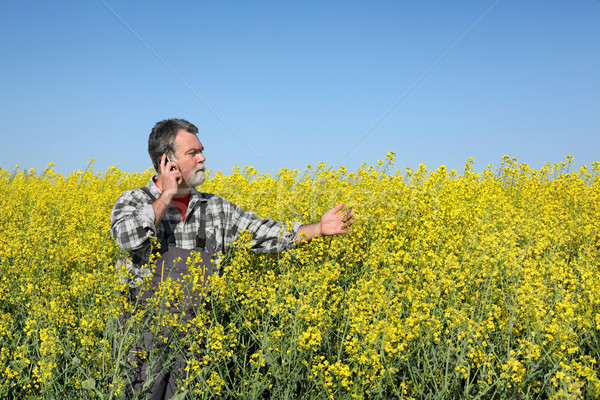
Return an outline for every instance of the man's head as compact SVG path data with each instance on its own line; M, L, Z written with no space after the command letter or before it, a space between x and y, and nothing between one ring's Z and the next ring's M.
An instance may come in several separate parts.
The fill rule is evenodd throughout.
M160 158L164 153L171 158L175 157L176 146L175 142L175 138L180 129L191 134L197 135L198 129L196 126L185 120L181 119L168 119L156 123L150 134L148 142L148 152L154 167L157 172L160 172L159 166Z
M179 184L189 188L201 185L205 179L205 158L202 153L204 148L197 137L198 130L197 127L187 121L180 119L168 119L157 123L151 132L148 143L148 151L153 163L155 169L159 174L163 172L160 165L162 155L166 154L173 162L177 164L177 168L181 174L183 181Z

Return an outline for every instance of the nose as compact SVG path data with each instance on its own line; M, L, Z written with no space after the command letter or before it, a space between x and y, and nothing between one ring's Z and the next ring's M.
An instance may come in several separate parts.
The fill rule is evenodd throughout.
M202 153L198 153L197 155L198 163L203 163L206 159Z

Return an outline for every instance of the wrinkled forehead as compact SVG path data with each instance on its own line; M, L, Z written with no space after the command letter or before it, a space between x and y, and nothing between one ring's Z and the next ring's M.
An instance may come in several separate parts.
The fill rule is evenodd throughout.
M190 150L201 151L203 150L203 146L196 134L183 130L179 130L175 137L175 151L181 151L185 153Z

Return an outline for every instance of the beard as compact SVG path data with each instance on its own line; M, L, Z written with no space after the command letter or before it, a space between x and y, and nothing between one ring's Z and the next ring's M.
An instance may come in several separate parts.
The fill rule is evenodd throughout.
M205 169L205 164L200 164L186 176L185 179L187 186L191 188L199 186L203 184L206 178Z

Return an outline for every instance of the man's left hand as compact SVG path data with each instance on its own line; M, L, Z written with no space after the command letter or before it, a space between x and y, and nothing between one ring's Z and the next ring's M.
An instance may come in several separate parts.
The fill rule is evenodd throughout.
M345 211L341 212L345 204L341 203L325 213L321 218L320 225L321 230L320 234L324 236L328 236L352 232L350 228L354 221L353 220L354 213L351 207Z
M301 226L298 231L296 238L296 244L298 245L304 242L308 242L317 236L328 236L352 232L350 228L354 222L353 218L354 214L351 207L345 211L341 212L345 204L341 203L336 206L325 213L319 222Z

